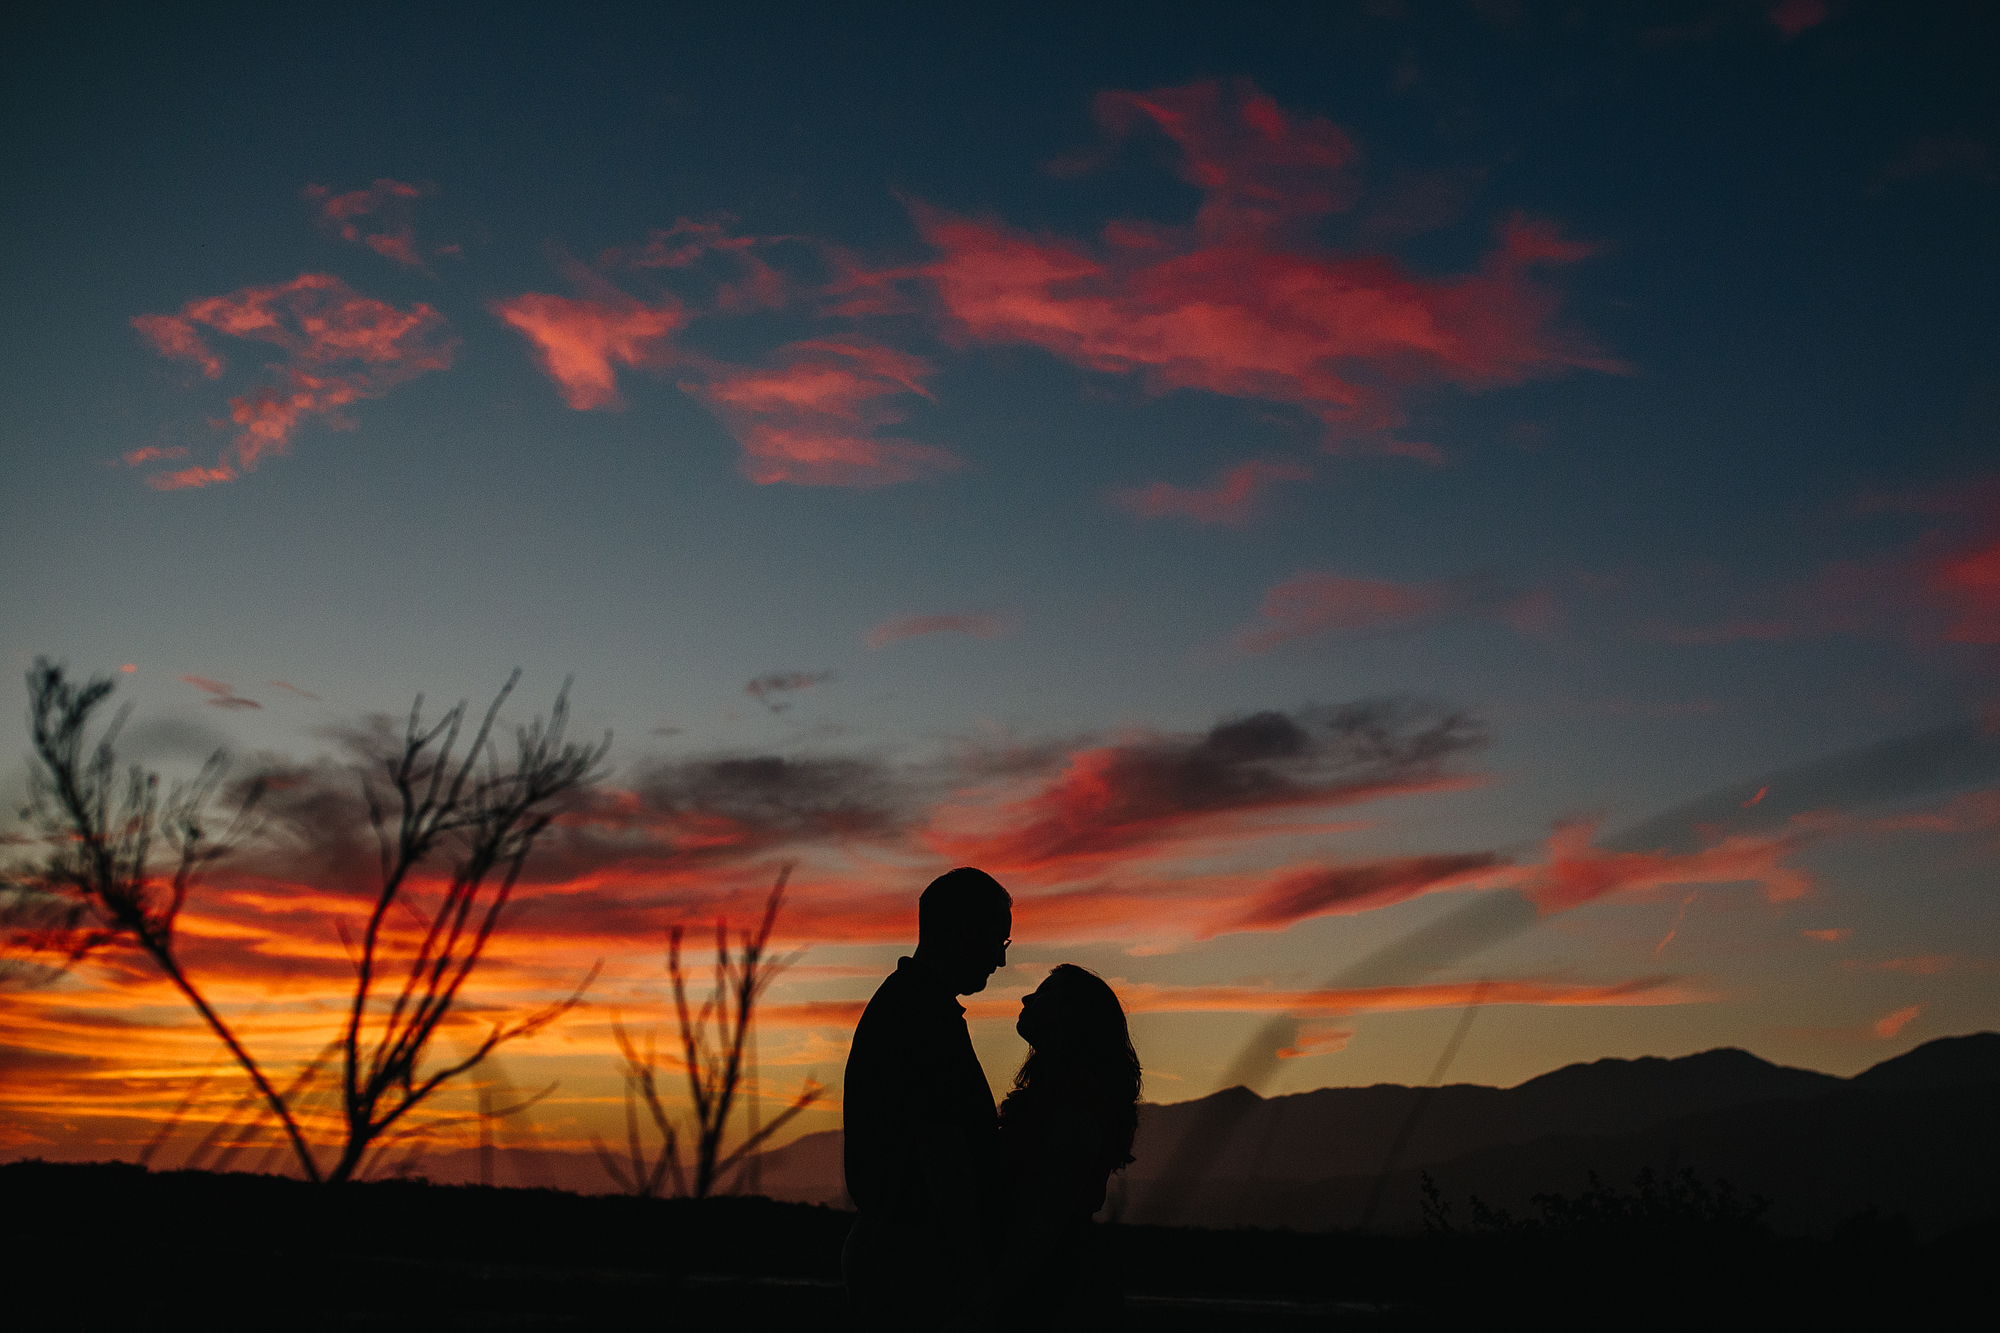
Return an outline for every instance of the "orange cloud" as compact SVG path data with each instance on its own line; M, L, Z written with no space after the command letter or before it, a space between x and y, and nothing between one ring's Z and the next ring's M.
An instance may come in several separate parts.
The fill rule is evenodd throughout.
M1013 628L1013 618L987 613L930 614L895 617L884 621L868 630L863 638L870 649L880 649L894 642L935 633L956 633L983 639L999 637Z
M1416 278L1387 257L1331 252L1313 240L1314 224L1351 206L1359 192L1351 170L1358 155L1346 133L1321 117L1293 117L1247 83L1225 87L1210 80L1178 88L1101 94L1095 109L1109 140L1155 132L1173 143L1181 179L1200 191L1204 201L1187 227L1114 220L1096 244L1019 232L997 221L956 217L921 203L911 205L919 233L939 254L927 268L953 335L965 343L1030 344L1092 371L1138 375L1154 392L1191 389L1294 406L1321 422L1327 448L1355 447L1440 461L1434 446L1394 438L1408 390L1444 383L1472 389L1514 384L1574 367L1617 368L1585 343L1554 328L1556 300L1537 275L1590 255L1591 247L1564 240L1546 225L1517 217L1506 223L1478 272L1446 279Z
M1870 1030L1877 1039L1888 1040L1896 1036L1922 1013L1924 1006L1919 1003L1898 1009L1882 1017L1871 1025Z
M406 311L356 293L339 278L324 274L302 274L291 282L271 287L248 287L227 295L191 301L175 316L138 316L133 322L165 355L207 355L198 338L184 347L179 334L201 324L229 336L274 344L286 353L277 382L259 385L230 401L232 422L243 428L218 464L147 479L156 489L178 489L227 481L254 469L263 456L286 452L292 433L306 416L328 416L340 426L339 410L360 400L377 397L410 378L450 367L456 346L442 317L422 302Z
M1279 1047L1276 1053L1279 1060L1335 1053L1343 1050L1355 1034L1353 1029L1327 1024L1300 1024L1292 1044Z
M1313 474L1309 466L1251 459L1223 471L1212 486L1204 488L1182 488L1160 480L1144 488L1114 491L1113 502L1145 518L1180 517L1198 524L1240 526L1248 521L1254 500L1259 492L1278 482L1305 480Z
M681 385L701 400L724 422L743 449L742 470L753 483L870 487L922 479L964 466L962 461L945 449L876 435L879 428L904 419L895 399L911 395L931 397L922 383L932 369L921 359L887 347L858 341L810 340L779 348L776 366L763 368L712 366L704 380Z
M365 189L336 194L330 188L314 184L304 187L303 196L317 206L319 224L349 242L360 243L384 257L407 267L423 267L423 261L417 250L414 229L408 217L409 204L436 189L382 177ZM358 220L379 214L381 229L364 233Z
M564 269L588 294L577 299L532 292L491 305L495 314L530 341L537 365L556 382L568 407L583 411L621 406L616 382L616 367L663 369L675 360L669 339L688 322L683 305L670 294L651 307L595 277L580 265L568 264Z
M1293 640L1331 632L1357 632L1414 624L1443 612L1453 604L1456 596L1443 585L1399 583L1309 570L1268 589L1259 608L1260 622L1241 628L1234 637L1235 646L1243 652L1261 653Z
M1839 942L1851 937L1854 933L1851 928L1826 928L1822 929L1806 929L1801 932L1803 937L1817 942L1828 943Z

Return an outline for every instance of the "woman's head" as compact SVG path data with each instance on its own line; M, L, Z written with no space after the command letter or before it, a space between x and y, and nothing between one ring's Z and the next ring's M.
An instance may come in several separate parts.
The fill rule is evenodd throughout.
M1016 1092L1006 1100L1038 1094L1062 1095L1065 1089L1082 1090L1113 1118L1117 1163L1127 1160L1136 1121L1141 1070L1122 1006L1110 986L1095 974L1077 965L1059 964L1035 991L1024 997L1016 1030L1033 1048L1014 1080Z
M1024 996L1016 1032L1038 1052L1073 1054L1087 1060L1130 1045L1127 1023L1121 1004L1108 984L1095 974L1074 964L1057 965L1034 992Z

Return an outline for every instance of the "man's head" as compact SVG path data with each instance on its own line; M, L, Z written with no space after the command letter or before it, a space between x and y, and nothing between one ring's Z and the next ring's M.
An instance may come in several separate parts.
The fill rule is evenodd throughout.
M983 871L963 866L938 877L925 890L919 899L919 940L916 956L957 994L971 994L983 990L992 972L1005 963L1012 923L1010 894L995 880Z

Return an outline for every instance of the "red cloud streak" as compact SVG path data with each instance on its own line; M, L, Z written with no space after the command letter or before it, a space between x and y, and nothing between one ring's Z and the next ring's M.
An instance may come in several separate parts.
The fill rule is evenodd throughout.
M1293 405L1322 422L1327 448L1354 446L1439 461L1430 445L1394 439L1408 390L1442 383L1475 389L1514 384L1574 367L1617 368L1587 344L1554 328L1556 299L1538 272L1587 257L1592 247L1563 239L1548 225L1517 217L1501 226L1495 247L1475 273L1436 279L1413 276L1388 257L1331 251L1312 240L1312 225L1350 206L1359 191L1349 172L1357 155L1345 132L1320 117L1292 117L1251 86L1203 82L1178 88L1102 94L1097 117L1114 138L1146 128L1166 136L1179 152L1179 175L1204 195L1197 217L1185 228L1122 220L1107 225L1098 244L1020 232L994 220L957 217L918 202L911 206L920 234L939 254L927 268L953 335L964 342L1033 345L1089 370L1138 375L1155 392L1189 389Z

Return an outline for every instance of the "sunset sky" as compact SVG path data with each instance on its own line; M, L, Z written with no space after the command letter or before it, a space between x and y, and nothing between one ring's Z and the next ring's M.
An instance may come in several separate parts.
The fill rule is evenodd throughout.
M1013 963L972 1006L974 1039L997 1086L1021 1059L1014 1005L1056 961L1093 967L1125 997L1154 1101L1203 1096L1252 1068L1260 1092L1426 1079L1469 997L1485 1002L1449 1078L1507 1085L1570 1061L1744 1047L1768 1059L1847 1074L1934 1037L2000 1026L2000 124L1986 7L1830 1L1602 5L1368 4L833 13L713 6L584 19L570 10L64 12L6 43L5 374L0 793L10 820L27 790L26 670L40 654L119 681L121 757L184 775L216 747L281 779L266 832L200 889L181 923L189 965L277 1069L292 1071L330 1036L351 975L335 925L363 913L370 867L346 742L374 715L484 701L520 666L511 721L527 722L570 677L579 734L614 733L610 775L544 839L468 1012L525 1012L605 962L587 1004L486 1071L521 1089L561 1085L529 1115L536 1143L572 1149L624 1125L610 1021L663 1023L662 931L753 910L782 863L798 863L781 934L804 955L773 991L761 1039L768 1091L837 1078L858 1006L914 938L916 891L951 865L982 865L1016 895ZM0 1156L129 1157L204 1074L193 1125L224 1115L242 1090L220 1047L143 959L112 948L52 985L0 993ZM837 1126L837 1096L796 1125Z

